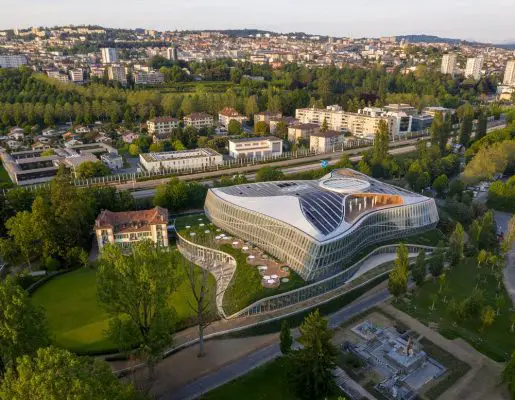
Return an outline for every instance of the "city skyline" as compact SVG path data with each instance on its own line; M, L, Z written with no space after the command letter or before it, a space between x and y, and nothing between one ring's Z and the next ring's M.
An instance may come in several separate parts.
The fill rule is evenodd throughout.
M201 0L182 2L157 0L152 3L154 7L150 10L148 3L140 1L123 2L123 9L118 2L102 2L98 0L91 0L85 9L83 2L55 0L42 2L34 0L26 0L23 8L13 3L7 5L6 10L0 17L0 29L24 28L30 26L41 26L94 24L115 28L141 28L163 30L186 30L259 29L277 32L303 32L314 34L334 36L361 37L397 36L415 34L423 34L501 44L515 42L515 34L512 30L510 16L515 14L515 3L508 0L495 0L486 4L478 0L450 2L439 0L433 1L430 8L425 8L406 0L396 0L386 3L375 0L365 9L357 2L327 0L314 7L312 2L287 0L280 3L264 0L258 5L240 1L226 0L222 4Z

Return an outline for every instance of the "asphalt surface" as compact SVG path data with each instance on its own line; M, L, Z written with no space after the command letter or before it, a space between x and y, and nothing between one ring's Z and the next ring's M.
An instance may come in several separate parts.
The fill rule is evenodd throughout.
M506 263L505 267L503 271L503 275L505 287L508 293L511 298L514 305L515 305L515 243L511 250L512 251L507 252L505 261ZM508 227L509 222L513 215L509 213L497 211L494 211L494 217L497 224L498 229L499 233L503 233L506 234Z
M159 397L160 400L186 400L195 399L207 392L225 384L278 357L281 355L279 343L275 343L223 367L215 372L204 376L172 392L166 393ZM332 329L341 325L348 320L381 303L388 299L390 295L387 289L384 289L371 295L328 316L329 323ZM298 334L297 330L294 330L294 337Z

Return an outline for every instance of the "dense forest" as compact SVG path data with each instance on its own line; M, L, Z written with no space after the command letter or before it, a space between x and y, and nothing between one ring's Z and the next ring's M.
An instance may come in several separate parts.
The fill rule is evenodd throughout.
M323 106L337 103L350 112L368 105L380 106L389 103L402 102L409 103L420 109L431 104L455 108L465 101L476 103L495 90L495 82L485 79L478 82L445 76L421 66L413 73L403 74L400 69L388 74L381 65L367 69L329 67L314 69L292 64L278 70L273 70L269 67L243 63L236 64L227 60L217 60L204 63L192 63L188 65L191 73L211 81L227 81L232 83L224 93L209 92L202 82L195 83L195 91L188 93L169 93L164 90L136 90L112 87L97 83L91 83L85 87L60 82L25 68L17 70L0 70L0 131L16 125L29 129L36 124L42 127L64 122L89 123L99 120L119 123L123 121L128 126L158 115L170 115L179 117L197 111L204 111L216 115L218 111L227 106L233 107L250 117L260 111L280 111L287 115L294 115L295 109L312 105ZM174 79L186 79L177 65L161 66L162 70ZM264 76L265 82L255 82L244 78L245 75Z

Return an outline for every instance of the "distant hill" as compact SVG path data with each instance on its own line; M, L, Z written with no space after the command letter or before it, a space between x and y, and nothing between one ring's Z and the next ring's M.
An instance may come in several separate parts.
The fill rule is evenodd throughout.
M453 45L461 43L483 45L489 45L510 50L515 50L515 43L494 44L488 43L484 43L453 38L444 38L432 35L416 34L418 35L409 35L397 36L397 39L400 40L404 39L409 41L411 43L447 43Z

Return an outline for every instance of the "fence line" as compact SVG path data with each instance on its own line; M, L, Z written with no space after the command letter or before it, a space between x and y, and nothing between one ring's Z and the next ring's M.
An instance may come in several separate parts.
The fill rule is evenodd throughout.
M285 161L295 159L327 154L366 147L373 145L374 139L355 139L334 147L328 152L320 152L308 149L302 149L295 152L284 152L280 155L269 155L258 158L240 158L232 160L227 160L219 165L209 165L198 167L176 168L161 168L157 171L144 171L132 173L124 173L84 179L73 179L71 183L76 186L81 187L113 185L127 183L149 180L161 177L188 175L196 173L220 171L277 161ZM46 182L36 184L21 186L30 190L42 189L50 187L50 182ZM430 133L427 131L422 131L418 133L410 133L409 139L426 136ZM397 147L397 143L403 143L406 139L396 142L392 141L390 147ZM3 194L12 189L2 189Z
M381 254L391 254L396 252L399 244L380 246L368 254L353 265L337 274L294 290L261 299L233 314L227 317L223 309L221 313L226 319L233 319L276 311L339 289L346 284L371 257ZM182 254L191 261L204 268L202 257L206 255L209 258L219 258L222 253L226 257L232 257L223 251L211 249L201 245L189 241L177 233L178 241L178 247ZM434 249L433 247L420 245L406 244L408 253L413 254L422 249L427 250L430 254ZM220 297L217 301L217 306L223 307L223 295L229 283L229 282L224 282L224 287ZM234 271L230 274L232 279Z

